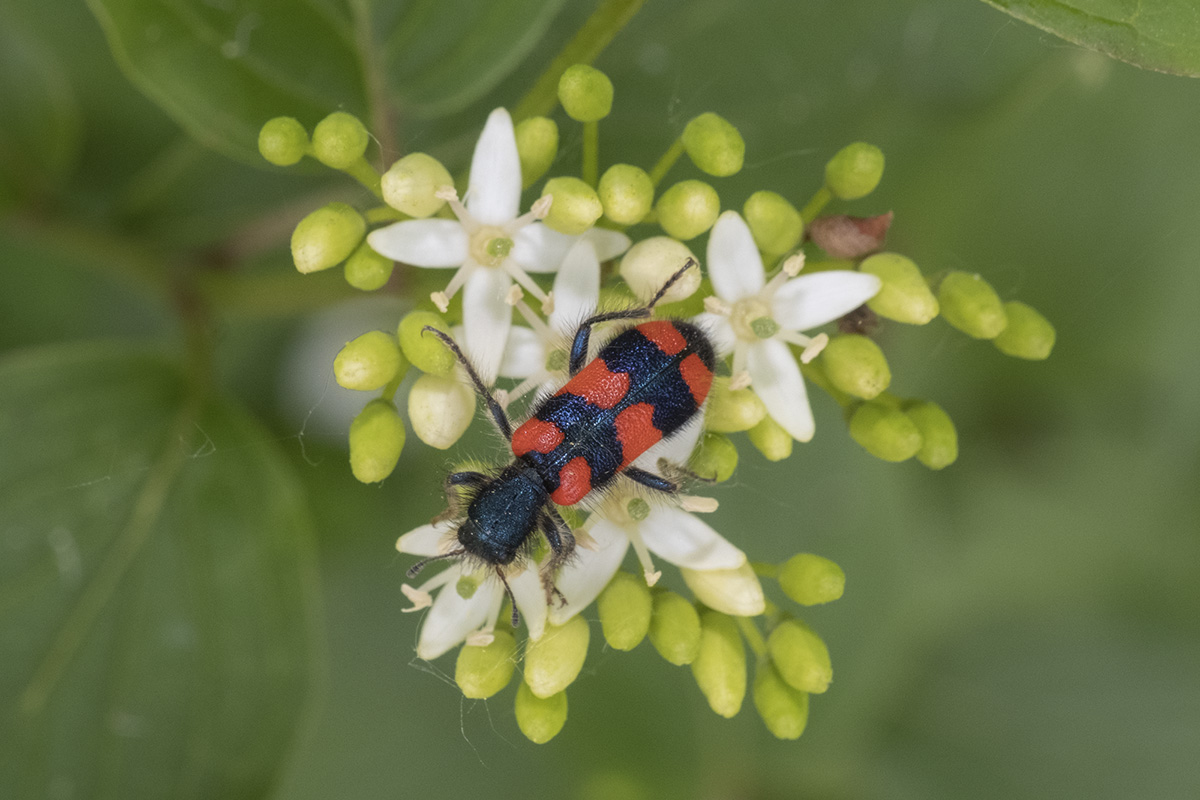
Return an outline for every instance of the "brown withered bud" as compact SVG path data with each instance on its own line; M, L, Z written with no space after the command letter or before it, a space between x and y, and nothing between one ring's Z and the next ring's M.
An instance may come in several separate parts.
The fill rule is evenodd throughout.
M889 228L893 219L893 211L884 214L863 218L844 215L837 215L817 218L809 224L806 231L809 238L833 258L857 260L882 249Z
M880 326L879 317L865 304L849 312L838 320L837 325L839 332L847 334L860 334L869 336L875 333Z

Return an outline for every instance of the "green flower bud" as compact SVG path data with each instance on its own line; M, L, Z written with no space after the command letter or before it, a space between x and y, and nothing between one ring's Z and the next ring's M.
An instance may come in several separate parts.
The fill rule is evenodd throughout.
M506 630L498 629L493 632L493 641L485 646L464 645L459 651L455 672L455 680L465 697L472 699L484 699L494 695L508 685L513 675L516 661L516 641L512 634Z
M868 402L860 405L850 418L849 429L851 437L875 457L892 462L903 461L917 454L922 445L921 433L911 418L900 410L884 404Z
M719 377L714 380L710 391L704 424L708 430L721 433L730 433L750 430L766 416L766 409L760 398L750 389L741 389L730 392L728 388L729 379Z
M736 127L715 113L706 112L690 120L682 134L682 142L689 157L698 168L712 176L723 177L735 174L742 168L745 150L745 142Z
M613 85L610 79L602 72L588 65L576 64L567 69L561 77L558 86L558 98L568 116L579 122L593 122L604 118L610 113L613 100Z
M805 729L808 717L809 697L807 693L798 690L788 685L769 662L759 663L756 673L753 689L753 697L756 708L770 732L779 739L792 740L799 738Z
M338 384L345 388L363 391L376 390L388 384L398 373L403 363L403 358L394 336L379 331L371 331L356 338L345 345L335 358L334 371Z
M557 157L559 138L558 128L554 121L546 117L533 117L516 124L515 133L522 174L522 188L528 188L546 173Z
M811 628L799 620L791 619L780 623L769 635L767 643L768 652L780 675L790 686L804 692L821 694L826 691L832 679L832 668L829 653L825 644Z
M688 247L677 240L663 235L642 240L631 246L620 262L619 272L621 276L641 302L647 301L677 272L691 259L696 260ZM684 300L696 292L702 281L700 268L691 268L682 274L662 298L662 303L672 303Z
M604 214L612 221L622 225L632 225L641 221L650 211L654 198L654 186L647 172L639 167L626 164L615 164L606 171L599 181L598 194L604 209Z
M919 461L930 469L939 470L953 463L958 455L957 432L951 419L941 407L931 402L921 402L904 408L904 412L914 424L922 437L922 445L916 455Z
M707 609L701 616L701 639L697 655L690 665L694 678L713 711L724 718L733 718L740 709L746 692L747 678L745 649L735 621L730 616Z
M434 195L441 189L454 187L453 179L443 165L435 158L424 153L411 153L393 163L381 179L381 187L384 201L392 207L413 218L426 218L436 213L445 205L445 201Z
M450 327L443 317L432 311L413 311L406 315L398 325L398 340L404 355L411 363L423 372L435 375L448 375L453 369L456 363L455 356L436 335L424 332L424 328L428 326L449 334Z
M548 625L542 637L528 644L525 657L524 681L536 696L546 698L561 692L576 679L585 661L590 637L589 626L583 617L578 615L559 626Z
M752 444L770 461L782 461L791 455L793 447L793 437L769 416L764 416L762 420L748 431L748 436Z
M633 650L647 635L651 623L653 603L650 591L643 579L619 570L599 596L597 604L604 637L609 646L621 651Z
M565 724L568 712L567 698L564 691L546 698L541 698L534 694L524 682L518 685L515 701L515 715L519 729L529 740L537 744L542 744L551 740L559 733Z
M822 364L829 379L837 389L857 397L868 399L876 397L890 385L891 375L885 356L877 344L866 336L855 334L841 334L833 337L821 353Z
M424 374L417 379L410 390L408 401L408 417L418 438L427 444L438 449L447 449L459 439L469 426L474 414L475 394L471 389L453 377L445 377L432 374Z
M394 469L402 450L406 436L404 424L392 403L383 399L376 399L367 404L351 423L349 431L349 453L352 472L356 479L365 484L383 481Z
M961 272L950 272L943 280L939 288L938 297L943 318L953 326L970 336L979 339L995 339L1007 326L1007 316L1002 302L992 287L980 275Z
M1040 313L1026 304L1014 300L1003 304L1008 323L1003 331L993 339L993 344L1004 354L1015 357L1032 360L1044 360L1050 355L1055 342L1056 332L1051 323Z
M939 305L924 277L914 262L904 256L894 253L880 253L864 259L859 268L861 272L875 275L881 279L882 285L878 293L866 302L868 307L880 316L907 324L924 325L939 314Z
M699 446L690 458L688 466L691 471L703 478L723 482L730 478L735 470L738 462L738 453L735 445L728 437L720 433L706 432L700 442Z
M394 265L392 260L374 251L367 243L363 241L344 263L344 275L347 282L355 288L364 291L373 291L383 287L390 278Z
M298 163L308 151L309 141L307 132L298 120L290 117L276 117L265 123L260 130L258 141L259 153L269 162L278 166L289 166Z
M298 223L291 237L291 249L294 262L298 271L304 274L315 272L335 266L350 256L362 241L366 231L366 222L355 209L345 203L335 202L311 212Z
M860 198L872 192L880 181L884 168L884 155L877 146L857 141L841 149L826 165L826 185L835 196L844 200L852 200Z
M680 666L691 663L697 656L700 644L701 628L699 616L693 605L681 596L673 592L655 593L653 600L653 612L649 633L650 641L663 658L674 665Z
M370 139L369 134L359 119L353 115L345 112L334 112L319 122L313 132L312 145L315 157L325 165L339 170L347 168L362 158Z
M754 193L746 201L743 208L743 215L752 233L755 242L759 249L770 257L777 257L795 248L799 245L804 229L804 223L800 214L792 204L782 196L774 192L763 190Z
M665 232L674 238L684 241L694 238L710 229L717 219L720 212L720 200L716 190L708 184L697 180L685 180L673 185L660 196L656 204L658 222Z
M793 556L782 565L778 578L781 588L788 597L799 604L809 606L827 603L838 599L843 595L845 584L845 574L841 567L831 560L810 553L802 553Z
M756 616L765 613L765 597L757 576L749 563L744 563L740 567L728 569L694 570L680 567L680 572L686 584L699 601L711 609L733 616Z
M595 190L581 179L572 177L557 177L548 180L543 189L542 196L551 195L553 199L549 212L544 221L546 225L554 230L570 235L578 235L589 229L603 213L603 207Z

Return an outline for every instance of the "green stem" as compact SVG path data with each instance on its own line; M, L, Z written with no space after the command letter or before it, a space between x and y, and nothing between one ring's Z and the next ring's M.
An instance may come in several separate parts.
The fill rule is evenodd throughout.
M763 562L751 562L751 566L756 575L763 578L772 579L777 579L780 569L779 565Z
M395 394L409 369L399 370L396 375L384 388L380 397L389 402L394 402Z
M583 124L582 180L595 189L598 183L599 161L599 138L598 121L591 121Z
M412 218L396 209L386 205L372 208L367 210L364 214L366 221L370 224L376 224L386 222L404 221Z
M364 157L360 157L358 161L343 170L344 172L357 180L382 201L381 177L374 167L369 164Z
M654 166L649 174L653 187L657 187L666 174L684 152L684 146L681 138L677 138Z
M744 617L734 617L743 636L746 640L751 649L755 654L758 660L762 661L768 657L766 642L760 631L752 618Z
M832 192L824 184L812 197L800 212L802 218L807 226L816 217L833 198Z

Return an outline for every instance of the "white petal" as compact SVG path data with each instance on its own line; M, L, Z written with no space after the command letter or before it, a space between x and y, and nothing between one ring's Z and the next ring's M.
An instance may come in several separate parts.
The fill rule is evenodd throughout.
M734 351L737 342L737 338L727 317L722 315L708 312L703 312L691 318L692 322L701 327L714 343L718 357L723 357Z
M532 565L518 575L507 580L513 593L518 608L531 640L537 640L543 635L548 612L545 593L536 568Z
M469 238L458 221L443 219L423 219L398 222L370 233L367 238L369 244L374 250L387 258L420 267L442 268L462 265L467 256Z
M736 616L756 616L765 612L765 599L761 585L751 566L747 563L735 569L699 571L684 568L680 571L689 588L702 603L717 611Z
M512 307L507 304L506 296L512 283L511 277L503 271L495 268L476 268L467 280L463 290L464 348L467 356L486 385L491 385L497 376L512 321Z
M844 270L835 270L800 276L787 282L776 291L771 301L773 317L783 329L800 331L819 326L836 319L860 306L877 293L881 285L880 279L874 275Z
M475 219L484 225L503 225L518 216L522 181L519 157L512 120L505 108L499 108L491 112L475 148L469 175L469 186L466 201L467 208Z
M436 525L431 524L423 525L401 536L396 543L396 549L400 552L425 557L437 556L453 548L455 525L450 522L444 522Z
M549 326L557 333L569 336L582 320L594 313L599 299L600 279L600 264L593 244L585 238L580 238L568 251L553 283L554 309L549 316Z
M503 589L495 578L489 578L483 582L469 599L462 598L456 591L457 577L440 590L422 624L417 647L417 655L424 660L432 660L464 641L468 634L481 627L490 620L503 596Z
M514 246L509 256L527 272L542 273L550 273L558 270L570 249L579 237L567 235L553 230L541 223L533 223L522 228L513 236Z
M544 370L546 358L545 348L542 341L533 330L523 326L515 326L510 329L498 371L499 375L512 378L527 378Z
M794 438L803 442L809 441L814 433L815 425L799 366L786 344L778 340L765 340L750 345L747 349L746 369L751 377L751 387L764 403L770 416Z
M603 228L593 227L583 234L583 238L591 241L595 249L599 261L605 262L625 252L631 246L631 239L623 233Z
M764 269L760 255L749 228L740 215L734 211L726 211L720 215L711 232L707 251L709 275L716 295L727 302L734 302L757 293L764 285Z
M660 506L652 509L646 519L640 523L639 530L646 544L653 553L664 560L683 568L698 570L731 569L739 567L746 562L746 555L699 518L671 506Z
M605 520L597 518L595 522L589 525L589 531L596 545L596 551L576 549L577 557L563 567L558 576L556 586L568 600L562 607L556 603L550 612L550 621L555 625L561 625L591 604L612 578L624 559L629 543L621 528Z

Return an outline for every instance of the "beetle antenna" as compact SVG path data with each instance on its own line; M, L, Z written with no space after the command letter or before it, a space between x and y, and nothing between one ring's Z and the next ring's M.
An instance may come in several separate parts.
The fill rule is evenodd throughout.
M425 558L419 561L408 569L406 573L407 577L412 578L416 576L424 567L433 562L455 558L465 555L466 552L464 548L459 548L449 552Z
M501 582L511 604L512 611L511 616L511 623L513 628L519 627L520 618L514 595L501 569L497 565L496 573Z
M666 293L682 276L686 272L690 269L698 266L697 262L692 258L689 257L684 265L671 276L660 288L647 304L646 309L652 309L659 302Z

